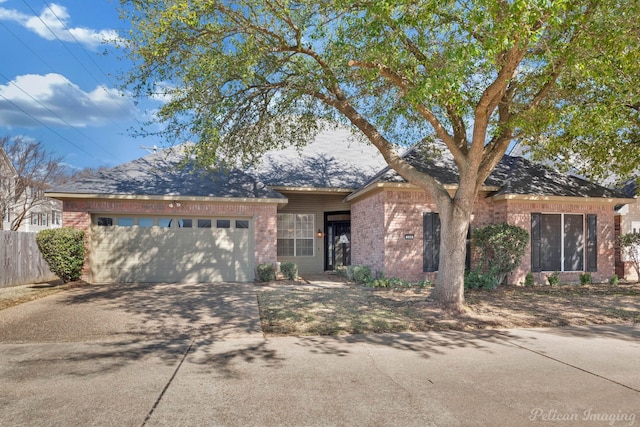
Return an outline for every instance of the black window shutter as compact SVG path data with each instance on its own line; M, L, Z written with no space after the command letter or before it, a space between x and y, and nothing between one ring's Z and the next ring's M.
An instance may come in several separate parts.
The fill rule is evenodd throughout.
M541 221L542 215L539 213L531 213L531 268L533 272L537 272L542 271L541 264Z
M423 253L423 272L433 272L438 271L439 261L440 235L440 221L438 213L428 212L424 214L423 221L423 236L424 240Z
M597 272L597 254L598 250L597 239L597 215L593 214L588 214L587 217L587 271L592 272Z

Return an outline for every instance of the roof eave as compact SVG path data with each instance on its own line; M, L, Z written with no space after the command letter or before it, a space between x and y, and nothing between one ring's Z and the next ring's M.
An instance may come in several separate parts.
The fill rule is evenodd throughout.
M351 201L361 197L370 192L380 189L416 190L422 190L421 188L413 184L405 182L375 182L352 193L346 197L345 201ZM444 189L451 193L455 192L458 188L458 184L443 184ZM481 191L492 192L498 191L500 187L485 185L481 187Z
M151 201L170 201L224 203L246 203L269 204L286 204L288 201L286 197L280 198L263 198L241 197L223 197L201 196L165 195L142 195L118 194L73 193L52 192L45 192L45 196L50 198L62 200L75 199L93 199L122 200Z
M351 188L343 188L321 187L313 187L291 186L269 186L270 189L279 192L295 192L304 193L327 194L349 194L356 190Z

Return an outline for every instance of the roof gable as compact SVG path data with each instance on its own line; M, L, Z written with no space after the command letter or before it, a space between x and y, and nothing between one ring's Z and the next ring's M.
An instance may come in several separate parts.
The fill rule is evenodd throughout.
M11 177L17 177L18 174L13 163L6 153L3 148L0 147L0 176Z
M372 144L356 138L346 127L326 130L317 135L314 141L301 148L292 147L267 153L261 162L249 172L255 174L258 179L268 185L275 187L289 187L357 189L363 185L382 168L387 165L381 154Z
M601 198L625 198L623 194L574 176L560 173L546 166L534 163L522 157L505 155L485 181L483 185L498 189L491 196L504 195L528 195ZM432 176L444 185L458 185L459 177L455 163L451 154L447 149L441 150L441 155L429 159L421 143L409 150L403 156L409 163L417 169ZM403 183L407 182L399 174L388 166L366 183L364 187L381 182L390 182Z

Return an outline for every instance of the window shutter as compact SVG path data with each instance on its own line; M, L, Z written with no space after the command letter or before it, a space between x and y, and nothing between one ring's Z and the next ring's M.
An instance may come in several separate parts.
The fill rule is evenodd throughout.
M433 272L438 271L439 261L440 233L440 221L438 213L428 212L424 214L423 221L423 236L424 240L423 253L423 272Z
M541 266L541 219L542 215L539 213L531 213L531 268L533 272L537 272L542 271Z
M593 214L588 214L587 217L587 271L592 272L597 272L597 253L598 249L597 240L597 215Z

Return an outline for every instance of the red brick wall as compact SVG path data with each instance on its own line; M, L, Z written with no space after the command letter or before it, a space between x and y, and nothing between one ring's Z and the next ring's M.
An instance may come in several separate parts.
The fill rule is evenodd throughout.
M428 212L437 212L436 206L427 193L420 191L384 191L385 207L384 211L385 223L385 263L384 275L388 277L397 277L415 281L422 280L427 277L423 270L423 213ZM405 234L413 234L413 240L405 240Z
M384 218L384 193L380 192L351 205L351 234L352 238L351 247L352 265L366 265L370 267L374 273L378 271L383 273L384 267L384 241L385 237Z
M597 233L598 246L597 263L598 271L590 273L593 281L603 282L608 280L615 272L615 258L614 207L609 204L596 202L586 203L534 202L511 200L497 201L495 210L501 212L510 224L517 225L531 232L531 212L552 213L597 214ZM528 245L520 266L508 279L510 283L523 284L525 276L531 269L531 246ZM570 283L579 282L579 272L560 273L560 281ZM549 272L533 273L537 283L546 283L546 276Z
M164 214L174 216L178 215L195 216L203 215L212 216L242 216L252 218L254 231L254 265L266 262L276 262L277 256L276 236L277 225L276 204L199 202L191 201L182 201L180 207L169 208L170 201L103 200L88 200L65 200L63 207L63 226L83 229L87 234L87 258L83 271L85 280L91 280L88 276L90 257L90 234L91 214L95 213L112 214L140 214L159 215Z
M413 191L386 189L352 203L352 234L354 238L352 249L352 265L369 265L373 271L380 271L387 277L398 277L407 280L416 281L426 279L435 280L435 273L423 273L423 212L437 212L437 207L428 194L421 191ZM614 274L614 207L608 204L581 203L539 202L506 200L496 202L482 193L476 201L472 218L472 229L495 223L505 222L522 227L530 233L531 212L598 214L598 271L592 274L593 281L605 281ZM529 244L520 267L507 278L509 283L522 284L531 267L531 252ZM579 272L574 273L561 273L560 281L573 282L579 281ZM536 277L541 282L545 282L545 272ZM406 234L413 234L413 240L404 239ZM475 258L472 253L472 267L475 263Z
M417 281L428 279L434 281L437 273L423 273L423 213L428 212L438 212L435 203L427 193L419 190L383 190L374 195L357 201L352 204L351 226L354 239L352 250L352 265L368 265L375 271L381 272L387 277L398 277L406 280ZM483 195L477 200L474 214L472 218L472 227L478 227L492 223L493 217L492 204ZM406 239L405 235L413 235L413 239Z

